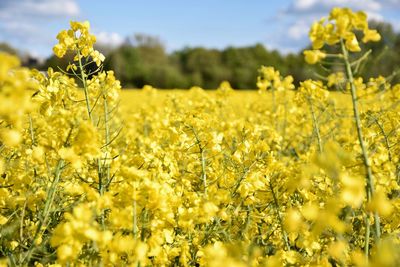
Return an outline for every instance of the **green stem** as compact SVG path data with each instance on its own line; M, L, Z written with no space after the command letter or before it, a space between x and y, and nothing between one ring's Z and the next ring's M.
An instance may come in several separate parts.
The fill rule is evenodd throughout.
M371 202L374 192L374 188L373 175L370 161L368 156L368 152L364 140L360 116L358 105L358 100L357 95L356 88L349 58L348 52L342 40L341 41L341 47L343 55L343 59L345 64L347 77L350 85L352 101L353 109L354 119L356 126L358 138L362 153L363 162L366 172L366 187L367 203ZM376 242L378 242L380 238L381 233L380 226L380 219L379 215L375 211L374 216L374 221ZM367 214L366 225L366 237L365 250L366 256L368 256L369 250L369 243L367 242L369 239L370 227L368 215Z
M32 148L35 144L35 141L34 132L32 118L30 114L29 116L29 121L30 135L32 144Z
M97 159L98 177L99 180L98 185L98 191L101 197L104 193L104 190L103 175L101 160L100 158ZM105 212L101 211L100 218L100 223L103 229L105 229L105 218L104 213Z
M272 103L272 115L275 121L275 128L278 132L279 124L277 113L277 106L278 106L276 102L275 88L272 85L271 87Z
M39 236L41 232L42 228L45 228L51 208L51 207L53 203L56 192L57 186L61 176L63 165L63 160L59 160L54 174L55 176L53 180L47 193L47 196L44 209L40 220L31 243L31 245L25 257L22 262L23 263L31 258L33 252L34 252L36 245L35 243Z
M107 149L110 144L110 132L109 125L108 108L108 104L106 96L104 96L104 111L105 131L105 144L106 152L105 156L104 163L106 170L106 185L110 184L109 183L110 177L110 166L108 162L108 158L112 155L108 155L108 153Z
M366 257L368 258L369 254L369 250L370 236L370 223L369 214L367 214L365 220L366 227L365 234L365 243L364 252Z
M134 239L137 239L137 211L136 194L136 188L134 188L134 193L133 191L134 196L133 205L133 235Z
M388 152L388 158L391 163L392 161L392 155L390 149L390 145L388 136L385 131L383 125L380 123L379 123L378 119L372 116L371 117L377 125L379 128L384 138L386 148Z
M90 100L88 91L86 78L86 74L83 67L81 55L79 50L77 51L78 55L79 61L78 59L79 64L79 68L81 73L81 78L83 86L85 96L85 100L88 114L90 120L93 124L93 119L91 109Z
M81 75L81 79L83 86L87 111L87 113L91 122L93 126L96 126L93 119L91 105L90 100L87 83L87 76L84 69L84 65L82 63L82 59L80 51L78 49L77 53L78 57L79 68ZM97 160L98 176L99 180L98 187L99 194L102 195L104 194L104 185L107 183L104 183L103 178L103 172L102 167L101 160L99 157ZM104 212L102 212L100 218L100 222L103 228L104 228L105 223Z
M272 110L275 114L276 110L276 101L275 92L275 88L273 87L271 87L272 101Z
M103 105L105 129L105 148L106 152L102 164L100 159L98 159L98 163L99 185L99 191L100 195L104 195L104 191L107 191L107 188L109 184L110 178L110 166L108 162L109 155L107 149L109 145L110 139L109 127L108 120L109 122L108 113L108 106L106 96L104 96L104 105ZM104 211L101 211L100 218L101 224L103 229L105 229L105 215Z
M198 145L200 156L201 170L202 168L201 178L203 182L204 190L204 196L207 196L207 182L206 163L205 152L204 148L201 143L201 141L196 131L193 127L189 126L192 131L195 137L197 145Z
M312 116L313 123L313 127L316 134L317 135L317 139L319 151L320 155L323 151L322 144L322 141L319 128L319 124L315 114L314 107L312 101L313 100L309 97L307 97L308 102L310 107L310 111Z
M276 206L276 211L281 230L282 232L284 244L285 244L287 251L290 251L290 245L287 233L286 232L284 229L283 224L283 220L279 210L280 208L279 203L274 190L271 180L269 182L269 186L273 197L274 203L275 208Z

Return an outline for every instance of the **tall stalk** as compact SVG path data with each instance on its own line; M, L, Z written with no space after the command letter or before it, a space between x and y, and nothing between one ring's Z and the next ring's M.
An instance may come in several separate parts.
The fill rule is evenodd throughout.
M108 153L107 149L110 144L110 136L109 119L109 115L108 104L107 99L105 94L104 96L103 110L104 112L104 122L105 140L105 144L104 146L106 150L104 161L105 175L105 179L107 187L108 186L110 179L110 165L108 162L108 160L111 155L108 155Z
M77 51L78 59L79 69L84 92L87 111L88 116L92 125L96 127L93 119L92 110L87 84L87 76L83 65L80 50ZM100 195L104 195L104 188L107 184L108 180L104 181L104 174L102 165L100 157L97 159L98 177L99 180L98 185L98 191ZM105 108L104 113L105 111L106 137L106 145L108 145L109 134L108 123L108 115L107 104L105 101ZM103 229L105 228L105 216L102 210L100 217L100 223ZM107 167L107 174L109 178L109 167Z
M88 91L86 78L86 74L83 67L81 55L79 50L77 51L78 55L79 61L78 59L79 65L79 67L81 75L81 79L83 86L85 97L85 99L87 110L88 115L91 122L93 125L93 120L91 108L89 95Z
M344 44L343 40L341 40L341 48L343 55L343 60L345 65L347 78L350 85L352 101L353 109L354 120L356 125L358 140L361 148L362 154L363 162L366 172L366 187L367 203L371 202L374 192L374 188L373 175L370 161L364 139L362 128L358 103L357 93L350 61L348 52ZM370 225L369 216L367 213L366 219L366 223L365 244L364 251L367 257L369 253ZM375 233L376 241L379 241L381 233L380 224L380 219L379 215L375 211L374 215L374 219Z
M319 151L320 155L323 151L322 141L320 133L318 119L317 121L316 115L314 109L314 105L313 105L311 97L307 96L308 103L310 108L310 112L312 116L313 126L315 132L317 136L317 139Z
M42 218L40 219L34 235L29 248L26 254L21 263L23 266L25 262L28 263L36 247L36 243L41 234L47 226L47 222L49 217L50 211L53 204L54 199L57 192L57 188L61 175L64 166L64 162L61 158L57 164L56 168L54 172L54 178L48 190L44 208L41 215Z
M291 251L290 246L288 235L283 226L283 219L280 213L280 206L275 192L272 183L270 179L269 183L269 187L271 191L273 197L274 205L276 209L276 212L278 220L282 233L282 238L287 250L287 251Z
M201 174L201 179L203 183L204 191L204 196L207 197L207 180L206 163L205 150L201 143L200 137L194 128L195 127L190 126L189 127L192 131L195 137L197 146L198 146L199 150L200 158L199 156L202 171Z

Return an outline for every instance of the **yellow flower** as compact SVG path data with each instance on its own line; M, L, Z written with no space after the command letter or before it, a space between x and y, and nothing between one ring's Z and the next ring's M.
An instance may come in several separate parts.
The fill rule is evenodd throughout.
M63 45L61 44L57 44L53 47L53 51L56 56L60 58L61 58L66 54L67 48Z
M323 52L319 50L307 50L303 52L303 53L305 57L305 61L309 64L315 64L326 57L326 54Z
M298 210L291 208L286 213L285 219L284 222L285 230L287 230L289 232L298 232L301 227L303 223L302 216L301 218L301 214Z
M367 207L369 211L376 212L382 216L387 217L391 215L393 211L393 206L386 196L384 192L382 191L377 191L373 196L372 200L371 201L368 205Z
M172 230L166 229L164 229L163 232L165 240L165 242L169 244L173 243L174 239L174 235Z
M344 83L345 81L345 77L343 72L335 72L337 73L333 73L328 76L328 81L327 83L328 87L332 87L336 85L340 85Z
M65 262L69 260L71 260L75 258L76 253L71 245L64 244L57 248L57 257L60 262Z
M281 77L280 72L273 67L268 66L268 67L264 66L260 66L262 67L258 70L259 74L257 78L257 87L259 88L259 92L265 91L269 89L272 90L280 91L284 91L285 89L289 90L294 88L293 83L293 76Z
M361 250L355 250L350 253L351 261L354 265L355 266L368 266L368 262L367 259L364 254Z
M18 242L14 240L10 242L10 246L11 250L15 250L19 245L19 242Z
M359 11L353 14L353 22L352 22L355 28L359 30L364 30L368 29L368 20L367 15L366 13L362 11Z
M270 80L270 81L275 79L275 78L280 76L279 71L274 71L276 70L272 67L264 67L264 65L261 69L261 73L262 72L264 77L266 80Z
M94 241L98 241L100 239L100 235L99 231L98 231L95 229L91 227L84 229L83 234L87 239Z
M105 58L103 54L96 50L94 50L91 54L92 60L97 64L95 65L100 66L101 64L105 59Z
M294 79L290 74L289 76L287 76L283 79L282 83L282 87L289 90L295 89L295 87L293 83Z
M75 142L73 144L74 150L77 154L86 156L90 159L94 158L100 154L99 135L94 126L90 123L85 121L86 122L82 122L79 126L78 132L75 138Z
M345 45L348 50L352 52L357 52L361 51L361 49L359 45L358 41L354 33L348 33L345 38Z
M351 23L350 19L348 15L342 14L343 15L339 15L336 19L336 32L342 39L348 33L350 29Z
M305 205L302 208L301 212L305 219L306 218L308 220L313 221L317 219L318 218L319 208L315 203L309 203Z
M363 31L364 35L364 36L362 40L365 44L366 43L370 41L376 42L381 40L381 36L380 35L376 30L367 29Z
M22 140L22 135L17 130L11 129L3 129L0 133L0 141L4 143L6 146L11 147L15 147L20 144L20 143Z
M315 22L312 26L309 33L310 41L311 39L313 49L318 49L322 48L325 42L325 28L323 24L325 21L325 19L323 19L318 22Z
M7 223L8 219L5 217L1 215L0 216L0 225L3 225Z
M146 259L146 255L148 250L148 246L147 244L142 242L138 242L136 245L135 250L135 256L136 256L138 261L144 262Z
M74 41L74 35L73 31L62 30L57 36L58 41L59 39L60 44L64 45L66 47L71 47L73 46L75 42Z
M388 237L386 237L378 243L376 247L373 250L371 261L371 266L375 267L379 267L384 266L384 267L399 266L400 262L400 258L399 251L400 247L397 237L396 239Z
M329 45L334 45L340 41L340 37L337 33L335 29L335 25L331 23L329 23L325 25L325 36L324 34L325 42Z
M380 35L374 30L369 30L367 16L363 11L355 12L348 8L340 8L338 7L331 10L327 23L325 23L325 19L320 20L319 22L315 22L311 27L309 35L314 49L321 49L325 43L332 45L336 45L341 39L345 40L345 44L347 49L352 52L357 52L361 50L359 46L358 41L354 33L355 30L362 31L364 32L363 42L374 41L380 41Z
M90 30L90 23L89 21L79 22L75 21L71 21L70 24L71 29L76 32L76 31L80 31L85 32Z
M343 201L346 205L350 205L351 207L356 208L360 207L363 202L365 195L365 191L363 190L364 186L364 181L362 177L350 176L347 174L342 174L341 177L342 186L343 186L341 193L341 197Z
M1 61L0 68L0 80L5 80L5 79L9 74L9 70L12 69L16 68L20 66L20 61L16 56L10 55L4 52L1 52L0 50L0 63Z
M2 257L1 259L0 257L0 267L8 267L9 266L7 258Z
M329 255L333 257L335 260L342 261L345 259L348 249L348 244L344 241L342 240L331 243L330 246L329 244L328 251Z
M202 208L201 211L201 216L203 220L207 221L212 219L216 214L219 210L219 209L214 203L210 202L205 202L207 203L204 203Z
M66 69L67 71L71 70L76 71L78 68L75 64L71 63L73 64L69 64Z
M63 159L68 162L70 162L75 169L81 169L83 165L82 166L82 162L80 158L75 152L73 148L69 147L68 148L64 147L58 151L58 153L61 159Z
M43 147L41 146L34 146L33 148L32 155L33 159L34 159L39 162L43 162L44 158L45 151Z
M88 21L82 22L70 21L71 30L62 30L57 36L59 43L53 47L53 51L57 57L62 57L70 50L77 54L75 54L74 60L77 61L84 57L92 56L94 62L99 66L104 60L104 55L95 50L94 50L93 46L96 41L96 37L89 33L90 25Z

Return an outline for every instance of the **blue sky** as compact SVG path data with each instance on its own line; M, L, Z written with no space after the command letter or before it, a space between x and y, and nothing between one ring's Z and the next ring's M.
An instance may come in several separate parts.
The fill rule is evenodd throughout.
M113 46L121 44L127 36L132 36L136 33L143 33L156 36L163 41L168 51L172 51L187 46L201 46L217 48L223 48L229 46L243 46L261 43L270 49L277 49L284 53L291 52L296 52L308 44L307 32L313 21L327 14L333 6L348 6L356 10L364 9L371 18L391 22L396 30L400 30L400 0L282 0L278 1L256 0L168 0L149 0L145 1L133 0L115 0L111 1L89 0L0 0L0 41L6 41L21 50L38 56L45 57L51 54L51 48L56 42L55 36L59 30L68 28L69 20L87 20L91 22L92 30L97 36L99 42Z

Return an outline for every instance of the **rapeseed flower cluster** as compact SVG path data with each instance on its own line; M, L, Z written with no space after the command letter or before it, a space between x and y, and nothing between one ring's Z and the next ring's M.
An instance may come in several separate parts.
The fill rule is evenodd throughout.
M61 58L65 55L67 51L72 51L75 55L74 60L78 61L78 60L82 58L86 58L90 56L97 66L101 65L105 58L103 54L93 48L93 46L96 41L96 37L90 33L90 23L87 21L83 22L79 22L71 21L70 25L72 29L61 31L57 36L59 43L54 46L53 51L57 57ZM73 67L75 70L76 66Z
M92 49L96 38L89 33L89 23L71 22L71 29L59 33L55 52L59 57L70 51L76 56L69 69L73 74L49 69L47 75L20 67L17 58L0 53L0 120L0 266L234 266L398 266L400 262L398 255L400 230L399 166L400 158L398 86L381 76L366 81L352 75L353 65L322 80L305 80L295 89L291 76L284 77L272 67L261 66L257 83L260 93L234 91L228 82L223 82L216 92L208 92L196 86L186 91L164 91L148 86L139 91L121 93L121 86L112 71L101 71L103 58ZM364 13L343 9L333 9L329 20L336 22L330 26L323 21L314 25L310 34L317 50L307 53L312 64L323 59L319 45L343 43L343 65L351 63L344 53L354 50L353 28L363 31L368 40L377 40L375 32L368 27ZM99 68L95 72L85 69L85 63L94 61ZM340 92L327 92L331 87L340 88ZM357 101L348 96L354 92Z
M333 46L343 41L347 50L353 52L358 52L362 50L359 44L359 40L357 39L356 32L360 32L363 34L362 41L363 43L380 41L381 37L377 30L371 29L368 27L367 16L363 11L355 12L348 8L333 8L330 13L329 17L323 18L319 21L314 23L311 28L309 34L313 50L308 50L304 51L305 59L307 63L314 64L320 61L326 57L326 53L320 50L326 45Z

